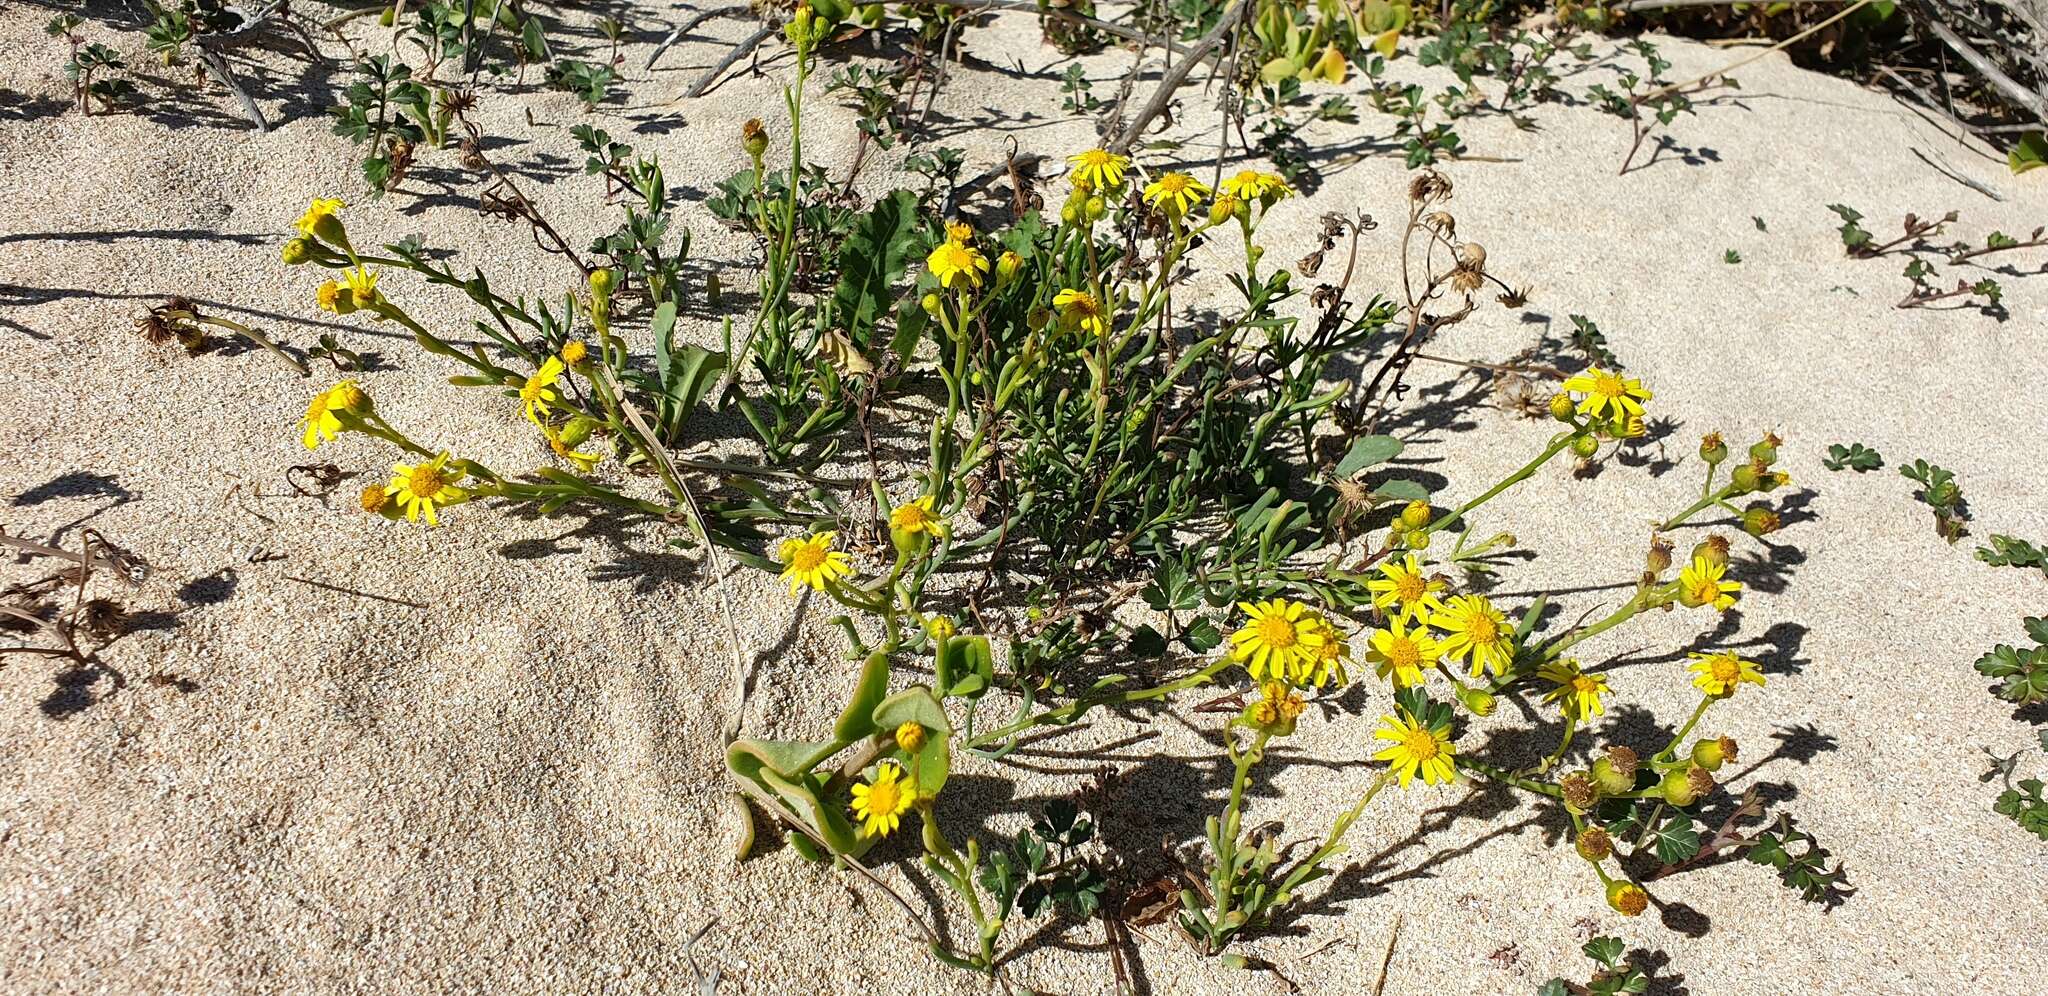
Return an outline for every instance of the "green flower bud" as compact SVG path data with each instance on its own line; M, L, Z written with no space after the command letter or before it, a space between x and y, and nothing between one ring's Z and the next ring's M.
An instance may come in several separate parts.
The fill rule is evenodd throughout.
M1728 457L1728 449L1722 437L1718 432L1706 434L1702 439L1698 452L1701 459L1711 465L1717 465Z
M1426 501L1416 500L1409 503L1403 508L1400 514L1400 519L1407 528L1414 529L1420 528L1429 524L1433 517L1430 504Z
M1757 490L1761 479L1762 469L1752 463L1742 465L1735 468L1731 476L1732 483L1739 493Z
M1737 743L1731 737L1723 736L1717 738L1700 740L1694 744L1691 754L1693 761L1701 768L1709 772L1717 771L1726 763L1737 760L1738 752Z
M940 296L936 292L924 294L920 300L921 308L929 315L935 318L939 316L942 303Z
M560 431L559 438L565 448L573 449L585 443L593 434L600 423L586 416L578 416L571 419Z
M1575 404L1569 394L1564 392L1559 392L1550 399L1549 406L1549 412L1555 420L1568 423L1572 421L1576 410Z
M1456 694L1461 703L1475 716L1484 717L1491 715L1496 705L1495 696L1483 688L1475 687L1458 688Z
M1405 532L1404 541L1409 548L1416 550L1426 550L1430 544L1432 534L1426 531L1418 530Z
M1573 439L1571 446L1572 451L1578 456L1589 459L1598 453L1599 441L1590 435L1582 435Z
M1632 749L1618 745L1609 749L1608 754L1595 761L1591 769L1591 774L1598 789L1605 795L1621 795L1634 790L1640 760Z
M615 285L616 276L614 272L607 268L601 268L591 272L588 279L589 287L595 299L607 301Z
M1658 786L1659 793L1666 803L1678 807L1684 807L1692 805L1700 795L1688 773L1699 768L1669 770L1663 777Z
M1783 441L1773 433L1768 433L1748 450L1751 459L1766 467L1775 462L1778 456L1778 447Z
M998 257L996 268L999 284L1007 285L1015 279L1022 265L1022 258L1015 251L1005 251Z
M300 265L310 261L313 255L313 245L310 239L303 237L297 237L286 242L281 249L281 257L283 262L288 265Z
M1106 213L1107 207L1103 197L1090 197L1085 203L1086 218L1091 221L1100 220Z
M1741 526L1744 532L1755 537L1761 537L1777 531L1781 526L1780 516L1768 506L1759 504L1750 506L1742 513Z

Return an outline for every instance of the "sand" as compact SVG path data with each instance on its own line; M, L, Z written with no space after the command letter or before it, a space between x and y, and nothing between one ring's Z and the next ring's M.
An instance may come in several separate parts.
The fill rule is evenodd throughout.
M190 357L142 346L130 326L139 310L174 292L305 348L325 331L382 361L364 381L392 421L505 468L542 462L511 407L445 386L452 369L381 327L316 311L313 273L280 265L275 249L311 195L345 196L360 238L420 234L521 293L560 293L574 275L515 226L479 217L453 150L429 154L405 193L367 202L349 148L321 115L332 70L252 49L274 79L255 93L278 127L254 134L226 95L152 68L149 112L84 118L72 111L40 7L0 12L0 204L0 520L10 534L75 545L87 526L146 560L154 572L126 601L145 624L107 647L97 672L14 655L0 672L0 986L8 992L691 992L694 962L737 993L984 992L988 983L939 966L885 901L783 849L735 865L720 754L730 680L715 604L729 602L762 672L744 723L751 736L816 736L854 672L816 604L798 612L772 578L745 570L716 584L656 528L572 514L545 521L464 507L428 531L354 513L352 477L327 501L294 493L286 468L320 460L375 478L392 455L357 437L307 455L293 427L312 385L260 350ZM1487 117L1458 125L1476 160L1449 164L1461 234L1487 246L1493 271L1536 289L1527 313L1489 307L1433 347L1447 355L1499 361L1592 317L1677 425L1662 447L1676 460L1713 428L1742 443L1775 428L1806 513L1768 543L1737 546L1748 598L1719 630L1701 613L1661 615L1582 646L1632 708L1609 717L1636 730L1678 722L1692 703L1681 651L1723 645L1765 660L1771 683L1713 718L1748 754L1730 788L1760 787L1844 861L1856 893L1832 911L1800 903L1763 867L1732 863L1659 883L1659 913L1628 921L1606 910L1553 813L1467 786L1390 793L1359 822L1346 872L1310 890L1288 931L1247 945L1309 992L1369 992L1393 937L1385 993L1527 993L1553 974L1585 972L1578 944L1595 931L1662 954L1657 992L1706 994L2023 992L2048 971L2048 866L2040 843L1989 810L1983 749L2010 754L2034 738L1968 665L2048 599L2040 574L1986 566L1939 539L1893 466L1921 456L1958 472L1982 534L2048 539L2048 364L2038 340L2048 292L2037 252L2004 278L2009 321L1968 310L1896 310L1902 262L1844 259L1825 204L1851 203L1883 237L1903 212L1961 211L1960 233L2027 232L2048 218L2041 174L2018 178L1885 97L1769 57L1739 72L1743 87L1671 127L1677 150L1618 178L1628 127L1585 106L1541 106L1533 132ZM642 72L654 29L627 46L628 81L595 113L537 88L487 97L482 114L540 206L579 244L615 224L565 127L586 120L661 156L701 258L742 284L753 252L697 201L743 162L737 124L774 108L791 63L777 52L701 99L670 102L723 48L686 42ZM1537 552L1497 589L1510 601L1558 588L1567 618L1601 607L1637 568L1648 524L1690 499L1696 464L1672 472L1617 463L1584 480L1553 466L1493 506L1487 520ZM1192 842L1222 793L1214 718L1179 710L1097 721L1044 749L1074 752L1155 733L1111 752L1125 772L1106 830L1133 857ZM1091 124L1058 111L1059 56L1008 15L964 38L989 66L955 67L933 118L978 173L1008 148L1059 156L1091 143ZM1447 367L1417 368L1429 411L1398 426L1415 466L1469 495L1526 459L1550 430L1489 405L1485 387ZM1307 721L1290 746L1305 763L1274 766L1247 816L1309 841L1369 779L1367 737L1388 696L1369 684ZM1314 195L1275 209L1262 238L1280 260L1306 253L1326 210L1399 217L1408 170L1386 149L1393 122L1373 113L1304 133L1333 159ZM1043 800L1085 785L1100 759L1044 754L1018 766L964 765L946 811L957 835L1011 833ZM1056 925L1007 969L1017 984L1060 993L1111 990L1099 926ZM1163 926L1135 944L1138 981L1156 993L1282 992L1281 982L1202 959ZM816 161L844 168L853 113L818 98L806 130ZM451 297L394 277L387 288L428 324L460 335L470 317ZM1392 225L1367 238L1355 287L1396 288ZM1884 452L1887 468L1864 475L1822 469L1826 444L1855 440ZM1713 70L1731 52L1659 39L1679 78ZM1131 57L1111 52L1081 61L1109 98ZM1507 708L1466 734L1469 747L1531 725ZM905 846L874 853L891 880L917 875ZM90 29L142 65L139 34ZM425 609L323 590L299 578L417 602ZM45 569L8 560L9 584Z

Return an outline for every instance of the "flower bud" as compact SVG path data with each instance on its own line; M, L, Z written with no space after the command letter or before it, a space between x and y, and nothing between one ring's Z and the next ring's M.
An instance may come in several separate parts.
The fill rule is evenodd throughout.
M1491 715L1496 705L1495 696L1487 690L1477 687L1462 687L1457 690L1456 694L1461 703L1475 716L1484 717Z
M1690 772L1702 770L1696 767L1690 767L1686 769L1675 769L1665 773L1658 786L1658 791L1665 802L1677 807L1691 806L1701 794L1689 776Z
M1099 196L1089 198L1085 203L1085 213L1088 220L1093 221L1100 220L1106 213L1107 208L1105 200Z
M812 39L812 29L814 21L814 12L808 3L800 3L784 27L785 36L800 53L808 52Z
M1691 754L1693 761L1701 768L1710 772L1717 771L1726 763L1737 760L1738 750L1736 741L1726 735L1716 738L1699 740L1694 744Z
M1413 530L1405 533L1403 538L1406 545L1410 548L1416 550L1426 550L1430 544L1432 533L1421 530Z
M921 307L930 316L936 318L940 315L941 299L937 293L926 293L920 300Z
M1597 826L1590 826L1581 831L1575 842L1575 848L1580 856L1590 862L1599 863L1612 854L1612 839L1605 829Z
M1773 491L1791 482L1791 475L1785 471L1773 471L1759 476L1759 488L1766 492Z
M1669 569L1672 563L1672 543L1660 536L1653 536L1652 542L1645 559L1646 570L1653 576L1658 575Z
M580 340L571 340L562 346L559 355L564 364L573 368L583 364L588 357L588 346Z
M1781 526L1781 520L1778 514L1767 506L1759 504L1748 507L1743 513L1741 519L1741 528L1748 534L1755 537L1761 537L1777 531Z
M1582 435L1573 439L1571 448L1575 455L1589 459L1596 455L1599 445L1598 440L1589 435Z
M914 721L906 721L898 726L894 733L894 738L898 746L906 752L914 754L923 748L927 741L927 732L923 726Z
M1063 223L1071 225L1077 223L1081 217L1080 213L1075 204L1070 202L1062 206L1061 211L1061 219Z
M1550 415L1557 421L1570 423L1573 419L1576 407L1568 392L1558 392L1550 399L1549 406Z
M1591 769L1592 778L1600 792L1606 795L1620 795L1634 790L1639 763L1636 753L1627 746L1611 747L1607 755L1595 761Z
M313 254L313 242L308 238L302 236L293 238L285 243L281 250L281 257L283 262L288 265L299 265L310 261Z
M1626 880L1616 880L1609 883L1606 888L1606 899L1611 908L1626 916L1638 916L1646 910L1649 904L1648 894L1640 887Z
M1409 503L1405 506L1400 514L1400 519L1408 529L1419 529L1429 524L1432 519L1431 505L1426 501L1416 500Z
M1753 463L1737 466L1731 474L1731 480L1738 493L1758 490L1761 475L1764 471Z
M999 284L1007 284L1015 279L1022 265L1022 258L1015 251L1005 251L998 257L996 268Z
M764 155L768 146L768 137L760 119L754 118L745 122L742 127L742 147L749 156L758 163Z
M1764 437L1749 449L1751 459L1766 467L1775 462L1778 456L1778 448L1783 439L1768 431Z
M1728 455L1728 449L1721 435L1716 431L1703 436L1698 452L1701 459L1711 465L1717 465L1726 459Z
M608 300L615 285L616 275L613 271L607 268L601 268L591 272L588 278L589 289L597 300Z
M950 617L939 615L931 618L926 624L926 630L928 634L934 641L943 642L955 635L957 631L956 625Z
M1717 566L1727 566L1730 543L1726 538L1718 534L1712 534L1693 548L1691 555L1693 559L1702 559Z
M860 6L858 13L859 23L866 27L872 28L879 24L884 15L884 5L880 3L873 3Z
M1210 220L1212 224L1221 224L1235 215L1243 207L1243 203L1239 198L1229 195L1218 195L1211 204L1210 213Z
M352 380L342 380L329 390L329 407L358 415L366 415L372 411L372 402L368 395Z
M390 497L382 485L373 485L365 486L360 495L360 506L366 512L376 514L382 513L390 503Z

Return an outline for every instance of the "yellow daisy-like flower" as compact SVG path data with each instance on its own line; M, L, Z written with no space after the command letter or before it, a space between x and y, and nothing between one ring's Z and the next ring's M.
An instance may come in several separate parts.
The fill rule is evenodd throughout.
M1510 668L1515 653L1513 630L1502 613L1482 595L1461 595L1450 598L1443 608L1430 616L1429 623L1446 634L1440 642L1443 655L1451 659L1469 658L1471 676L1477 677L1484 669L1500 676Z
M890 513L890 529L910 534L931 534L937 536L946 535L946 522L936 513L934 496L924 496L902 505L896 506Z
M1367 660L1373 664L1380 678L1390 678L1397 689L1420 684L1424 681L1424 671L1435 664L1441 655L1440 647L1424 626L1408 628L1403 619L1395 619L1384 629L1376 630L1369 639Z
M1427 620L1445 608L1436 594L1447 586L1443 581L1431 579L1424 575L1422 566L1413 554L1407 554L1400 562L1388 561L1380 565L1381 577L1367 581L1367 587L1373 594L1373 603L1390 615L1405 621L1418 617Z
M1239 607L1251 618L1232 637L1231 657L1244 665L1255 679L1289 681L1295 669L1313 661L1324 638L1322 621L1301 603L1282 598L1260 602L1239 602Z
M1067 288L1058 292L1053 299L1054 306L1058 311L1064 324L1069 328L1076 329L1098 336L1106 334L1107 324L1102 306L1092 293L1082 290Z
M827 583L852 574L852 568L846 554L832 549L837 532L825 531L808 537L787 539L782 543L778 552L784 568L780 576L789 582L792 597L805 584L816 590L822 591Z
M331 198L315 198L296 224L301 235L318 239L346 249L348 245L344 229L337 215L346 206L342 200Z
M1185 172L1176 171L1164 174L1145 187L1143 194L1145 201L1172 217L1182 216L1210 195L1210 189Z
M1680 602L1689 607L1712 605L1716 610L1725 611L1736 603L1741 583L1725 579L1726 565L1701 557L1696 557L1680 572L1678 596Z
M902 769L892 762L882 762L868 783L852 785L851 812L863 822L862 834L868 836L886 836L899 828L902 815L910 809L915 797L915 783L901 781Z
M1127 157L1111 153L1098 147L1070 156L1068 160L1073 168L1071 176L1076 185L1084 185L1095 190L1109 190L1119 186L1130 161Z
M577 451L564 437L563 431L542 424L542 430L548 441L551 451L561 458L569 462L583 473L590 473L604 456L601 452L594 453Z
M460 503L467 498L467 492L454 485L467 474L463 469L446 467L451 455L444 451L431 460L412 465L396 464L392 468L393 480L385 489L386 494L397 500L409 521L417 521L423 517L429 525L437 525L436 506Z
M1695 662L1688 668L1696 674L1693 684L1707 694L1723 698L1733 694L1738 685L1747 682L1763 687L1767 681L1761 673L1759 664L1726 652L1709 653L1690 653Z
M1581 724L1588 722L1591 716L1605 714L1601 697L1609 691L1605 677L1585 674L1576 659L1566 658L1547 663L1538 671L1538 675L1558 686L1545 695L1543 701L1558 704L1565 714Z
M1427 728L1406 712L1383 716L1381 728L1375 731L1374 738L1393 742L1391 746L1376 754L1374 759L1392 762L1392 772L1405 790L1419 772L1426 783L1431 785L1447 783L1456 779L1455 748L1451 740L1449 723Z
M1652 393L1643 387L1639 379L1629 378L1596 367L1567 379L1562 385L1565 390L1584 394L1577 407L1580 414L1595 418L1605 417L1625 426L1629 416L1641 416L1645 410L1640 402L1652 399Z
M329 280L320 285L316 291L316 301L321 310L336 314L350 314L356 309L352 298L348 298L344 287L340 282Z
M1344 634L1326 619L1317 614L1312 621L1318 626L1322 639L1312 660L1295 668L1295 684L1307 687L1321 687L1332 682L1340 687L1348 683L1348 674L1345 666L1350 654L1349 644Z
M1284 178L1276 174L1250 170L1244 170L1221 183L1219 189L1222 194L1245 201L1263 200L1269 197L1276 200L1290 195L1292 191Z
M305 407L305 417L298 421L306 430L298 440L305 444L305 449L315 449L320 444L342 435L342 420L333 413L347 407L336 403L333 386L324 391L319 391Z
M989 269L988 261L979 251L963 243L949 240L934 248L928 256L926 263L928 269L940 282L943 287L951 288L955 280L964 278L970 287L981 287L982 277Z
M551 405L560 400L560 394L553 389L567 366L558 358L551 355L535 373L527 378L519 391L522 410L526 418L537 426L546 427L542 418L552 410Z
M343 279L354 307L358 309L370 308L384 300L376 287L380 275L363 266L355 269L343 271Z

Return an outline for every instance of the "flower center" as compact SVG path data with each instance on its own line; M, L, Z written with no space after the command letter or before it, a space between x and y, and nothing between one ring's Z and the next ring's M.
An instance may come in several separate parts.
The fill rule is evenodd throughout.
M1165 176L1159 181L1161 190L1169 194L1179 194L1186 191L1189 177L1178 173Z
M1595 696L1599 690L1599 681L1593 677L1581 675L1573 680L1572 685L1575 692L1581 696Z
M1472 619L1467 630L1469 638L1473 643L1488 644L1495 642L1499 635L1499 627L1493 619L1484 615L1475 615Z
M439 495L447 483L447 478L438 467L431 464L423 464L414 468L408 476L408 489L415 497L431 499Z
M1420 761L1427 761L1435 758L1440 753L1436 739L1427 729L1416 728L1406 731L1402 742L1407 751Z
M1714 659L1710 665L1710 673L1715 680L1725 683L1733 682L1739 677L1740 667L1737 661L1732 657L1722 656Z
M820 545L808 543L802 545L791 554L790 566L801 572L808 572L816 569L824 563L827 551Z
M1067 305L1069 311L1078 315L1092 317L1098 311L1095 300L1091 294L1083 293L1070 298Z
M1405 637L1396 637L1390 642L1385 655L1396 668L1404 670L1419 668L1421 661L1420 649L1412 639Z
M1285 650L1297 644L1297 634L1295 625L1291 621L1276 615L1269 615L1259 622L1257 632L1262 643L1275 649Z
M892 514L892 523L896 528L906 530L917 530L927 525L929 520L923 507L915 504L899 506Z
M900 790L896 783L878 781L870 786L867 796L867 801L870 812L884 814L892 813L897 809L900 798Z
M1718 583L1711 578L1702 577L1695 581L1692 587L1692 594L1693 600L1704 604L1713 601L1719 597L1720 591Z
M323 392L314 396L307 407L306 420L310 422L317 421L330 410L328 393Z
M1412 603L1420 600L1426 594L1426 583L1420 574L1404 574L1396 581L1395 592L1397 599L1403 603Z
M1626 392L1626 386L1621 377L1611 373L1602 373L1594 378L1593 392L1608 398L1621 398Z

